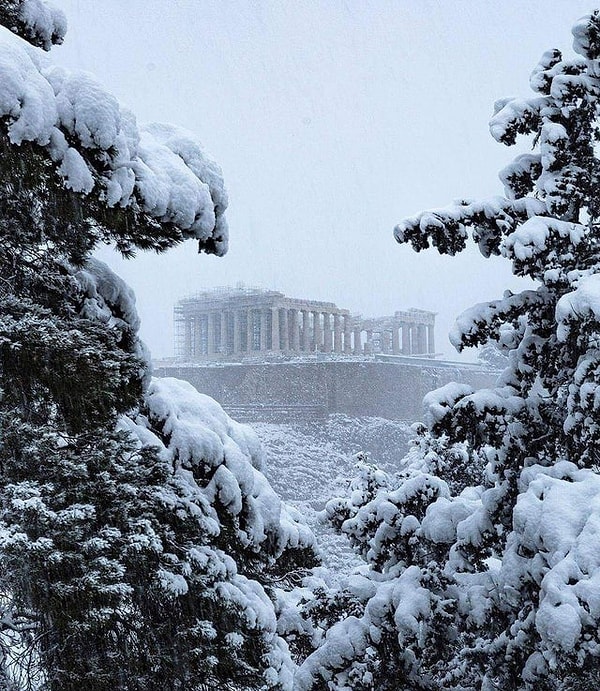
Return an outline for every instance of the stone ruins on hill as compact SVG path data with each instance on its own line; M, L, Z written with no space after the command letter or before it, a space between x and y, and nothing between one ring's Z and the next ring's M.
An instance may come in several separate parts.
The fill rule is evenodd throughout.
M340 355L368 355L377 353L410 356L433 356L435 352L434 329L435 313L416 309L395 312L393 316L370 318L350 314L349 310L338 308L334 303L290 298L279 292L239 286L235 288L217 288L197 293L178 302L175 308L176 358L187 361L229 361L258 356L284 354L336 353Z
M235 288L214 288L181 300L175 306L175 358L155 363L155 375L164 377L173 376L189 381L200 391L216 399L228 412L241 421L278 422L301 422L318 420L337 413L355 417L376 417L412 422L422 418L422 399L429 391L452 381L467 383L475 389L492 386L498 373L474 364L441 361L435 358L434 324L435 313L417 309L398 311L388 317L364 318L332 303L289 298L279 292L239 286Z

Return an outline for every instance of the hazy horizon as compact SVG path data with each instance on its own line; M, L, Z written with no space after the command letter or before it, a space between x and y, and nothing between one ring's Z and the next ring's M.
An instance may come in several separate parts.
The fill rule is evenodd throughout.
M555 46L571 53L570 25L591 6L584 2L437 2L243 2L131 0L126 5L118 0L55 0L67 13L70 25L65 44L51 52L52 61L93 72L142 121L169 121L193 131L222 167L229 192L230 251L224 259L197 254L193 241L162 256L142 255L127 263L105 250L100 253L135 289L142 321L142 336L156 357L172 356L172 305L180 298L204 288L241 282L299 297L330 301L366 316L377 316L412 307L438 312L437 347L447 358L456 356L445 336L458 313L475 302L500 297L506 288L519 286L506 260L485 260L473 249L456 258L441 258L434 250L419 254L394 242L392 231L396 222L422 209L445 205L455 198L503 194L496 174L516 153L492 141L487 127L495 99L529 93L528 76L544 51Z

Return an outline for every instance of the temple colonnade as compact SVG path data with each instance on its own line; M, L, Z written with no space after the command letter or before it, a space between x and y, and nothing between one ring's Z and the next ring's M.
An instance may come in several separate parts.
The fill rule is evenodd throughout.
M414 309L396 313L391 317L365 319L331 303L291 299L278 292L239 288L235 289L215 289L181 301L175 306L176 344L177 356L186 360L239 358L269 353L280 353L284 354L335 353L342 355L365 355L376 353L402 355L433 355L435 351L434 338L434 313Z

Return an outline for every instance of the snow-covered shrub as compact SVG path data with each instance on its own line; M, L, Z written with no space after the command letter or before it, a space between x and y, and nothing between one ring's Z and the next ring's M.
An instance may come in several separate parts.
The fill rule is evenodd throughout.
M364 690L406 688L422 688L427 679L438 681L448 674L449 653L460 644L456 632L457 602L445 592L450 583L445 567L450 560L450 547L455 540L457 524L475 511L479 504L479 492L471 487L482 479L482 464L465 443L449 444L444 436L436 438L422 425L415 425L416 436L400 472L394 475L385 473L359 456L358 473L350 484L348 496L333 499L327 503L325 512L330 523L348 537L353 548L364 558L366 565L342 583L338 591L330 592L322 607L334 615L336 596L346 600L351 593L352 610L347 606L345 617L339 616L301 667L297 677L299 689L353 688Z
M598 503L600 443L600 295L598 119L600 115L600 16L597 11L579 20L573 28L575 57L564 59L558 50L546 51L531 77L532 98L499 100L489 128L496 141L512 146L518 135L533 135L533 153L519 156L500 174L506 195L480 201L466 199L404 220L395 230L396 240L412 244L417 251L432 247L452 256L473 240L485 258L495 254L510 260L515 274L533 279L537 287L472 308L460 317L451 338L458 349L496 342L509 361L495 388L476 392L461 385L448 386L428 396L426 421L434 446L440 439L448 450L458 444L484 464L467 487L462 479L451 491L443 462L429 476L426 464L390 486L387 480L374 493L355 486L349 499L338 501L329 509L339 526L359 546L369 565L366 574L373 590L360 617L336 624L299 670L299 688L518 690L551 691L596 688L600 647L600 507Z

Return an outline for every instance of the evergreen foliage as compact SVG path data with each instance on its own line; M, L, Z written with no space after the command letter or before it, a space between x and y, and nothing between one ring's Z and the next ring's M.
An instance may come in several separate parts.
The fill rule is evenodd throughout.
M12 31L22 36L33 45L49 50L52 46L63 42L67 26L66 18L61 10L45 0L4 0L0 9L0 25L6 26Z
M500 143L513 145L518 135L532 135L534 152L517 157L500 175L506 195L480 201L466 199L403 221L395 230L396 238L419 251L432 246L443 254L456 255L472 240L484 256L499 255L510 261L515 275L533 278L537 287L471 308L459 318L452 339L458 349L495 342L509 361L495 389L474 392L464 385L449 385L427 396L425 447L409 458L406 473L392 480L373 470L363 470L349 497L328 506L330 518L366 558L361 614L336 624L299 670L299 689L421 689L547 691L596 688L600 643L600 545L597 525L600 508L599 445L600 340L599 163L597 153L600 107L600 14L595 12L578 21L573 30L576 57L564 58L557 49L546 52L531 76L533 97L498 101L489 129ZM481 459L473 477L453 477L454 459Z
M137 336L138 321L131 290L90 252L101 242L112 242L127 257L137 249L164 250L192 236L203 251L221 254L226 250L225 195L218 169L187 136L168 126L154 126L151 147L140 148L132 117L90 79L42 69L19 40L0 32L0 50L27 67L44 96L52 127L47 131L31 129L39 121L21 105L0 118L0 558L0 671L5 689L124 691L220 688L243 689L291 688L293 665L285 642L277 635L274 607L266 592L290 570L315 563L313 537L293 512L281 504L260 471L261 450L252 432L229 419L217 404L181 383L151 382L144 348ZM0 22L44 49L63 39L59 16L40 0L5 3L0 11ZM74 111L80 87L86 97L80 120L70 121L56 109L57 93L68 88L74 79ZM185 189L177 205L166 199L156 180ZM14 126L30 118L18 138ZM0 90L15 86L0 79Z

